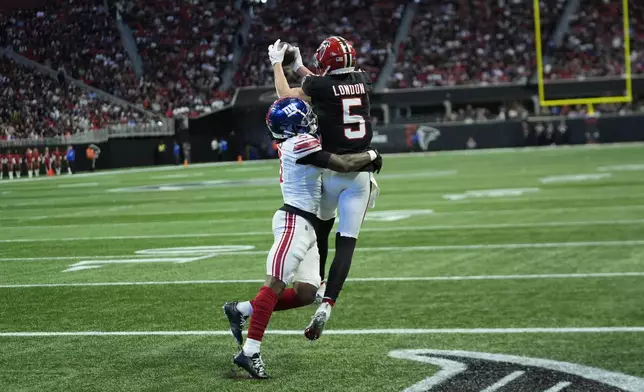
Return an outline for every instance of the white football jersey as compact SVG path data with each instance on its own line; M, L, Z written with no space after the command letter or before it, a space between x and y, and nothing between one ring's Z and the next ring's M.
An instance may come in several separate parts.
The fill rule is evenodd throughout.
M322 150L321 145L319 140L313 136L308 134L300 134L300 135L292 137L283 142L279 145L280 161L280 181L284 203L310 213L317 214L320 203L322 191L322 173L324 169L309 165L296 164L296 161L311 154Z

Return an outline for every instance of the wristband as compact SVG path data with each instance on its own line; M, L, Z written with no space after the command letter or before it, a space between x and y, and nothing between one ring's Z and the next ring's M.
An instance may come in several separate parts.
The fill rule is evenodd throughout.
M378 156L376 152L373 150L369 150L368 153L371 159L371 161L372 161L376 160Z

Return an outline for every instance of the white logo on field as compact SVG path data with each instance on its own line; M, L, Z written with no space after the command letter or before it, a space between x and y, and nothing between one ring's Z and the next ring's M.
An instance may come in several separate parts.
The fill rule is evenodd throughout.
M562 175L563 176L553 176L541 178L539 179L541 183L545 184L552 183L559 183L574 182L594 180L598 180L611 177L611 173L592 173L590 174Z
M629 392L644 391L644 379L616 372L553 360L477 352L421 349L419 350L396 350L389 353L390 357L416 361L440 367L440 371L406 389L405 392L432 391L436 389L444 390L445 383L449 381L449 389L457 391L480 391L482 387L487 386L484 391L510 390L549 391L560 391L564 390L584 391L609 392L617 389Z
M151 263L187 263L212 258L218 255L228 254L252 250L256 247L248 245L220 245L216 246L204 246L182 247L147 249L136 251L134 255L149 256L158 256L156 257L140 257L117 259L106 259L102 260L98 259L81 261L71 265L64 272L70 272L91 269L96 269L111 264L128 264Z
M388 222L401 220L408 219L415 216L425 215L432 214L434 210L388 210L384 211L380 211L368 212L366 216L365 220L370 221L375 221Z
M541 189L537 188L511 188L507 189L502 189L480 190L467 191L461 194L447 194L442 197L448 200L461 200L469 198L497 197L519 196L523 195L527 193L532 193L537 192Z

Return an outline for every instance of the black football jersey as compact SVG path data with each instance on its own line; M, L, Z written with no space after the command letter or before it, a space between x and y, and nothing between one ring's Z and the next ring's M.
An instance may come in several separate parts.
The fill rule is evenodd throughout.
M321 76L309 75L302 81L302 88L305 94L311 97L312 108L317 115L323 150L337 154L344 154L365 152L370 149L373 133L371 123L369 95L372 89L370 77L364 72L356 71L344 74Z

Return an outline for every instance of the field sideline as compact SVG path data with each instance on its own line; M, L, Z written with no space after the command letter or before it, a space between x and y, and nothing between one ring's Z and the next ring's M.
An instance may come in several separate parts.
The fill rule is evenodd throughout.
M272 241L270 226L273 213L281 203L276 161L147 168L0 183L0 391L292 391L402 391L415 385L415 391L644 391L644 305L644 144L628 145L389 155L379 179L381 195L367 216L350 276L323 338L311 345L301 334L315 307L275 313L263 347L267 369L275 379L264 382L251 381L232 371L231 359L236 349L219 306L225 301L252 298L263 278L265 258Z

